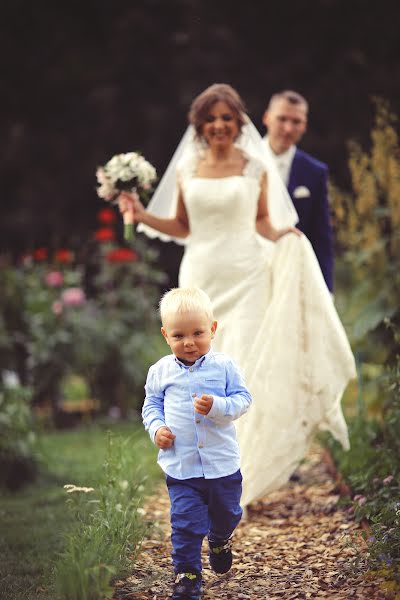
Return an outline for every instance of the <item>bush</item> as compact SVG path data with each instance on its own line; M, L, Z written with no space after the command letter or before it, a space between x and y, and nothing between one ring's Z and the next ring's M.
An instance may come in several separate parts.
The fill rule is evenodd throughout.
M352 193L345 193L331 187L335 215L336 235L342 257L338 262L339 288L337 303L347 325L352 345L358 360L359 386L358 410L349 423L351 450L346 454L331 440L326 439L340 471L352 489L349 511L359 520L367 519L372 531L365 536L368 546L368 567L379 571L393 581L393 588L400 588L400 377L400 271L399 267L400 245L400 147L396 128L397 120L383 100L377 98L375 123L371 133L370 152L363 151L357 143L351 141L349 165L352 179Z
M395 350L392 337L385 326L385 319L389 318L400 325L400 309L398 301L400 294L400 271L399 267L400 245L400 146L396 128L397 118L391 112L387 103L381 99L375 99L376 113L374 126L371 133L371 146L369 152L365 152L355 141L349 143L349 165L352 182L352 193L347 193L331 186L331 193L338 250L341 257L338 263L339 288L338 305L346 323L351 324L349 332L352 343L363 369L364 384L375 386L377 382L377 374L383 374L382 366L389 361L393 361ZM372 393L379 398L379 392L385 389L384 378Z
M68 484L64 486L68 495L68 505L71 512L71 527L66 539L66 545L56 565L56 577L57 589L62 599L69 600L97 600L101 598L111 598L113 594L112 580L127 573L133 557L137 554L145 527L141 524L139 503L144 477L138 470L135 448L132 439L123 440L113 437L109 432L108 443L108 453L104 468L103 479L93 488Z
M34 480L37 472L37 467L35 456L36 437L34 430L32 417L28 402L31 395L31 390L21 386L14 380L15 375L9 373L8 378L15 381L7 381L7 376L0 386L0 485L14 491L26 483Z
M369 419L365 410L349 422L351 450L345 454L335 441L325 439L330 447L340 471L352 489L352 496L350 510L358 520L367 519L371 526L371 533L364 534L368 545L368 564L371 569L389 569L390 574L400 588L400 440L399 436L400 426L400 330L395 329L394 337L398 352L395 364L388 372L388 394L380 419Z
M79 258L66 249L55 251L51 257L46 249L39 249L30 256L25 256L17 267L4 260L0 273L0 285L3 292L0 302L0 357L4 368L16 371L22 383L31 387L33 405L50 404L56 412L62 401L60 387L66 376L73 374L83 377L89 386L91 396L99 399L103 413L115 405L124 417L130 409L139 409L139 403L134 397L142 398L147 366L162 354L158 320L156 309L160 288L166 276L154 267L156 255L141 238L135 241L135 250L116 245L114 232L109 225L98 230Z

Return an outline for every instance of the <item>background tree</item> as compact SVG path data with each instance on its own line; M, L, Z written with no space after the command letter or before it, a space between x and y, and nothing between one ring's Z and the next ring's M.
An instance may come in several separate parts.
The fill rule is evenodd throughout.
M328 163L338 183L348 183L345 142L350 137L365 143L371 117L370 94L379 94L394 101L400 93L400 73L398 24L399 3L389 0L367 6L362 0L310 0L300 3L284 0L278 3L253 0L247 5L213 0L148 0L107 2L102 0L48 2L43 0L33 3L22 0L4 0L0 27L2 79L1 142L2 218L4 230L0 238L0 250L21 251L41 244L79 247L92 227L99 201L94 191L94 169L116 152L140 149L161 174L185 127L185 117L192 97L213 82L222 81L235 85L246 100L250 114L261 130L260 118L270 94L282 88L296 88L309 99L311 107L310 129L303 147ZM163 262L168 265L173 283L180 250L173 245L163 247Z

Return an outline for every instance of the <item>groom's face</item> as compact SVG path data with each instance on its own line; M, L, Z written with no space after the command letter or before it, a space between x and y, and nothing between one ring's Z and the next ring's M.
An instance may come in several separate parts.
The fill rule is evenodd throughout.
M277 154L281 154L290 148L293 144L297 144L306 130L307 122L307 114L306 107L302 104L292 104L284 99L279 99L274 102L264 114L263 121L268 130L268 139L272 149Z

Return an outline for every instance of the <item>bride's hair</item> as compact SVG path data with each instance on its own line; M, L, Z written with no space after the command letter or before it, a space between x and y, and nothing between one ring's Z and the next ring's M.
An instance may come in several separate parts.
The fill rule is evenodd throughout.
M243 101L234 88L227 84L213 84L205 90L193 100L188 116L189 121L195 128L197 136L201 136L202 132L202 127L205 122L211 107L217 102L221 101L226 103L235 115L240 132L242 127L245 123L245 117L246 109Z
M172 314L188 312L192 311L195 312L199 311L204 313L211 323L214 319L211 301L207 294L202 289L195 287L189 287L185 288L173 288L164 294L159 305L159 310L162 323L164 324L165 319Z

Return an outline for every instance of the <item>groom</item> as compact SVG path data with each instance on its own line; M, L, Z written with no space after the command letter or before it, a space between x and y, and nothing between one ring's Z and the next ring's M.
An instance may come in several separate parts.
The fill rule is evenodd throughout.
M283 91L272 96L263 117L263 122L269 133L264 137L266 151L275 159L279 171L287 187L299 217L297 227L305 233L312 245L329 290L333 293L333 238L327 190L328 169L326 165L300 150L295 146L301 139L307 127L308 102L299 94L292 91Z

